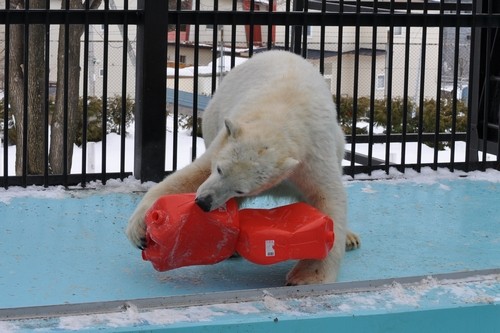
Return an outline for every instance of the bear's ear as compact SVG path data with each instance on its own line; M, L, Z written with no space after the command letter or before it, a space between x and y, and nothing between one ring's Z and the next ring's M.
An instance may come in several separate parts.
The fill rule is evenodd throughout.
M286 172L288 171L292 171L300 162L297 160L291 157L289 157L282 161L281 166L282 170Z
M240 128L230 120L226 118L224 121L227 133L229 137L231 137L236 138L240 131Z

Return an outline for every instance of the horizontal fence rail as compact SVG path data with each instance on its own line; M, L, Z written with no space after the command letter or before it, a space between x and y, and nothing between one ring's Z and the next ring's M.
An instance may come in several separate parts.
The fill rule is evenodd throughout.
M124 0L85 1L75 8L74 1L19 1L0 1L0 74L2 103L0 107L1 141L0 186L57 185L85 187L88 181L127 177L132 174L144 181L158 181L203 153L204 148L197 136L206 104L227 72L253 54L271 49L281 49L300 54L316 66L330 86L347 139L344 171L351 176L394 168L402 172L407 168L418 170L424 167L470 170L499 169L499 85L500 69L494 60L499 58L500 7L495 2L485 0L432 2L426 1L264 1L244 0L130 1Z

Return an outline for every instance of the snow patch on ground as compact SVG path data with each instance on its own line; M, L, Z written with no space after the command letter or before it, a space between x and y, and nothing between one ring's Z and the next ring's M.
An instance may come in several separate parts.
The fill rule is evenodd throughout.
M62 186L51 186L46 188L42 186L29 186L25 188L17 186L12 186L7 189L0 188L0 202L8 205L13 198L24 197L51 199L62 199L70 197L91 195L97 192L99 195L103 195L113 193L121 193L144 192L150 188L156 183L150 182L143 183L131 176L130 176L122 181L118 179L107 180L106 185L99 181L94 181L87 183L85 189L79 186L71 187L67 189Z
M0 332L9 333L13 333L20 329L17 325L13 324L14 323L4 322L0 321Z
M63 199L69 196L81 196L93 194L97 192L101 195L113 193L121 193L144 192L150 188L156 183L150 182L143 183L131 176L122 180L116 179L108 180L105 185L98 181L93 181L86 184L87 191L80 191L82 188L78 186L66 189L62 186L53 186L46 188L42 186L29 186L25 188L14 186L7 188L9 189L0 188L0 202L7 204L14 198L19 197L27 197L57 199ZM426 167L419 173L411 169L407 169L404 174L392 168L388 174L382 171L378 171L374 172L370 175L363 174L357 175L355 180L373 180L378 181L385 180L389 184L396 184L402 182L406 182L429 185L438 184L442 190L450 190L449 186L441 183L444 180L451 180L463 178L475 181L484 181L494 183L500 183L500 171L489 169L485 171L475 171L467 173L460 171L453 172L443 168L436 170ZM366 193L376 193L376 191L371 185L367 184L362 191ZM348 176L344 176L344 182L347 187L352 178Z
M215 317L223 315L223 313L200 307L191 307L183 309L159 309L146 312L140 312L134 305L129 305L126 311L118 313L97 314L76 316L64 317L60 318L58 329L75 331L93 327L108 327L112 328L148 325L169 325L180 322L205 322L210 321Z
M420 172L407 168L404 173L401 172L392 166L387 174L384 170L377 170L372 172L371 175L365 174L356 174L354 180L388 180L395 183L406 181L414 183L429 185L436 184L444 180L452 180L462 178L478 181L484 181L496 183L500 183L500 171L493 169L487 169L484 171L477 171L467 172L456 170L453 172L446 168L438 168L436 171L429 167L422 168ZM353 180L352 176L344 175L344 180L347 181Z
M384 313L396 311L415 311L432 307L458 307L464 304L496 304L500 302L500 274L489 274L454 280L439 280L433 277L427 277L418 282L405 284L396 282L380 287L314 296L287 298L280 298L272 294L272 290L263 290L261 300L234 302L236 303L213 304L165 309L142 310L129 303L122 312L61 317L48 321L42 319L11 322L0 322L0 331L9 333L35 326L39 329L75 331L85 329L94 329L130 327L162 326L230 320L244 316L249 320L262 318L278 320L301 317L360 315L370 313Z

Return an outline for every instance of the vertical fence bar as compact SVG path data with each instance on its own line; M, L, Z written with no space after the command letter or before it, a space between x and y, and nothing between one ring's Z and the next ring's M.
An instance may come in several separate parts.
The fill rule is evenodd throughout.
M158 181L164 178L165 171L166 104L166 91L165 87L166 77L165 63L166 59L168 22L167 10L168 2L164 1L138 0L138 8L143 11L143 21L138 25L137 34L136 99L135 122L135 144L134 175L142 181Z
M455 45L453 65L453 86L452 90L453 94L452 101L452 124L451 133L450 158L450 171L454 172L455 166L455 136L456 132L457 112L457 96L458 78L458 74L460 42L460 38L461 32L460 25L458 19L461 13L461 0L457 0L456 7L456 12L457 22L455 28Z
M254 17L253 13L255 12L255 0L250 0L250 5L249 12L253 15L250 15L249 29L248 40L248 46L249 52L248 50L249 57L252 57L254 50L255 30L255 25L253 17Z
M29 41L30 25L26 15L24 26L24 51L23 58L24 56L23 79L23 117L22 122L23 126L22 149L22 187L27 187L28 159L28 125L29 127L28 118L28 105L29 75L31 68L29 68ZM25 12L28 13L30 9L30 5L29 0L26 0L25 5ZM16 144L19 142L18 137ZM16 149L20 148L16 145ZM18 156L16 153L16 158Z
M83 66L83 85L82 90L83 94L82 99L82 152L81 156L82 160L81 167L82 172L81 177L81 186L85 188L87 180L86 176L87 172L87 140L88 118L88 88L89 82L88 78L89 74L89 44L90 28L88 16L90 3L86 0L85 5L84 31L83 38L84 43Z
M490 82L492 54L492 29L489 25L485 28L486 30L486 36L484 41L485 46L484 47L484 75L481 86L483 87L482 96L483 107L482 114L482 154L480 162L480 170L484 171L486 169L486 165L488 148L488 123L489 119L488 114L490 106ZM487 6L486 13L491 16L492 13L493 1L487 1Z
M233 20L231 26L231 63L230 67L233 68L235 67L235 63L236 43L236 36L237 32L236 23L235 17L233 15ZM239 0L233 0L232 3L232 9L235 13L237 10L237 1Z
M325 47L326 31L326 27L325 25L326 21L325 17L326 9L326 0L322 0L321 9L321 17L320 38L320 58L319 69L321 74L324 74L325 70Z
M4 84L4 104L3 102L4 113L3 122L4 122L3 145L3 169L4 171L3 176L4 188L7 189L9 185L9 156L8 152L9 148L9 139L8 135L9 129L9 92L10 86L9 82L10 74L10 65L9 67L10 59L10 0L5 0L6 18L4 39L5 47L4 52L5 56L4 61L4 75L5 79Z
M103 48L103 73L102 108L102 139L101 162L101 180L104 185L106 182L106 178L107 162L106 158L107 152L107 129L108 107L108 80L109 58L109 23L108 16L110 8L109 5L109 0L105 0L104 11L104 28L103 35L104 33Z
M298 25L294 25L292 28L292 37L291 35L292 51L296 54L301 54L301 49L302 27ZM304 9L304 0L296 0L294 1L293 2L293 11L296 12L302 12Z
M120 167L119 171L121 180L125 179L125 157L126 151L125 146L127 117L128 101L127 95L128 59L128 21L125 15L123 26L123 38L122 69L121 113L120 124ZM124 0L124 12L128 11L128 0Z
M342 73L342 69L343 37L343 22L342 15L344 11L344 0L339 0L339 19L337 47L337 52L336 85L335 102L337 106L338 110L338 117L340 120L340 112L343 110L340 110L341 100L341 89ZM351 155L351 159L355 157Z
M476 19L477 13L482 11L482 0L477 0L472 8L472 19L470 47L469 85L468 100L467 130L466 143L466 154L465 158L466 162L466 171L471 171L471 164L478 161L478 131L479 95L481 56L481 29L477 27Z
M354 53L354 62L353 85L353 96L352 115L351 138L351 159L350 164L351 172L350 176L354 178L355 172L356 141L357 137L356 129L357 125L358 101L359 78L360 46L360 13L361 9L360 5L360 1L356 1L356 23L355 30Z
M441 23L439 27L438 40L438 58L437 65L438 63L437 72L437 78L436 101L435 127L434 134L435 134L434 141L434 149L433 164L432 166L433 170L437 170L439 148L440 144L439 137L440 132L441 112L442 80L442 74L443 46L444 42L443 37L443 31L444 29ZM444 15L444 11L442 3L440 3L440 15Z
M178 19L175 23L175 36L174 67L174 88L173 111L173 121L172 160L172 171L176 171L178 166L177 167L178 145L178 133L179 125L178 127L179 113L179 94L180 84L179 80L180 70L180 35L181 25ZM175 11L177 12L181 10L181 0L176 0L176 7Z
M307 59L308 53L308 34L310 27L307 23L307 14L309 10L309 0L303 0L303 11L304 15L303 16L302 37L302 57L306 59Z
M197 14L195 21L195 30L194 43L195 47L194 52L194 68L193 91L193 112L192 141L192 145L191 160L193 161L197 156L197 149L198 123L198 101L199 87L198 83L199 67L199 43L200 45L199 36L200 27L199 21L199 17ZM196 0L195 6L195 10L198 11L200 10L200 0Z
M49 74L50 68L49 64L50 54L50 23L47 15L45 22L45 48L44 75L44 104L43 109L44 117L43 121L44 145L44 163L43 184L44 188L49 186L49 101L50 97L49 84ZM50 1L46 0L46 4L45 8L48 12L50 9Z
M496 105L496 117L497 119L496 124L494 123L495 119L494 115L495 109L490 109L490 115L493 116L491 120L491 126L493 131L496 128L497 135L496 140L496 152L494 152L496 155L496 169L500 171L500 100L500 67L497 62L491 74L490 72L490 83L494 81L495 83L495 90L494 96L497 98L496 101L492 101L492 105ZM500 53L500 28L498 25L495 27L490 25L490 29L495 31L493 39L492 50L490 57L494 58L494 54L498 57ZM500 14L500 5L497 0L494 4L492 1L491 6L492 6L490 15L495 14L497 15ZM492 137L493 141L495 139ZM492 149L493 152L494 145Z
M68 117L69 109L68 111L69 97L69 46L69 20L70 2L69 0L65 0L65 6L64 4L65 11L64 34L64 46L65 44L64 53L64 73L63 77L64 82L63 86L63 152L62 156L63 160L63 183L64 187L68 187L68 122Z
M495 82L495 91L493 95L496 100L497 101L491 100L492 109L490 109L491 123L491 129L494 130L496 129L497 134L496 141L496 153L494 150L494 142L492 142L493 146L491 150L496 154L496 169L500 171L500 100L500 67L497 62L494 68L490 74L490 83ZM500 52L500 28L498 25L495 27L490 25L490 29L494 31L493 41L492 48L492 52L490 56L493 60L494 55L499 56ZM497 0L497 2L491 4L491 15L496 14L496 15L500 14L500 5ZM494 112L496 111L496 117L496 124L494 123L495 119ZM492 108L496 105L496 110ZM493 135L491 140L494 140Z
M291 46L291 41L292 37L290 35L290 25L288 22L288 18L289 16L287 14L287 21L285 25L285 26L284 47L286 51L289 51ZM290 13L291 9L291 3L290 5L291 0L286 0L286 2L285 9L286 13Z
M378 15L378 0L374 0L373 8L374 22L372 29L372 48L371 57L370 94L369 117L369 127L368 134L369 138L368 147L368 159L367 163L368 167L368 174L371 176L373 160L372 162L373 154L373 144L375 108L375 91L376 83L377 61L377 50L378 46L377 41L377 32L378 32L376 19Z
M424 0L423 14L422 37L421 45L420 62L419 66L420 70L419 94L418 127L417 155L417 162L416 171L421 172L422 155L423 133L423 121L425 106L424 107L425 85L425 75L426 55L427 29L426 22L427 24L428 2L430 0Z
M393 74L393 62L394 40L394 24L392 18L395 14L394 5L394 0L390 0L390 10L391 20L389 28L387 46L387 61L386 94L387 108L386 131L386 136L385 159L385 170L386 174L389 174L390 160L391 143L392 123L392 96Z
M406 155L406 140L408 116L409 110L408 111L409 103L409 67L410 49L411 29L408 23L405 28L406 32L405 37L405 53L404 64L403 103L402 126L402 135L401 152L401 156L400 163L398 168L400 172L405 173ZM411 14L411 0L408 0L406 13L409 15Z
M212 54L212 71L211 92L212 96L215 92L217 83L217 48L215 47L218 43L218 14L217 16L218 8L218 4L219 4L218 0L214 0L214 20L213 24L212 43L213 47Z
M274 39L273 41L274 35L274 31L273 33L274 28L272 24L272 15L274 4L274 0L269 0L268 5L268 19L267 30L268 28L267 35L267 49L269 50L273 47Z

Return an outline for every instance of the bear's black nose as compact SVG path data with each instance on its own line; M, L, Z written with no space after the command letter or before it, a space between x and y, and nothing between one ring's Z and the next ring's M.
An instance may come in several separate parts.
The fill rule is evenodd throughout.
M196 197L195 202L203 211L208 212L211 210L212 197L209 194L208 196L202 197Z

